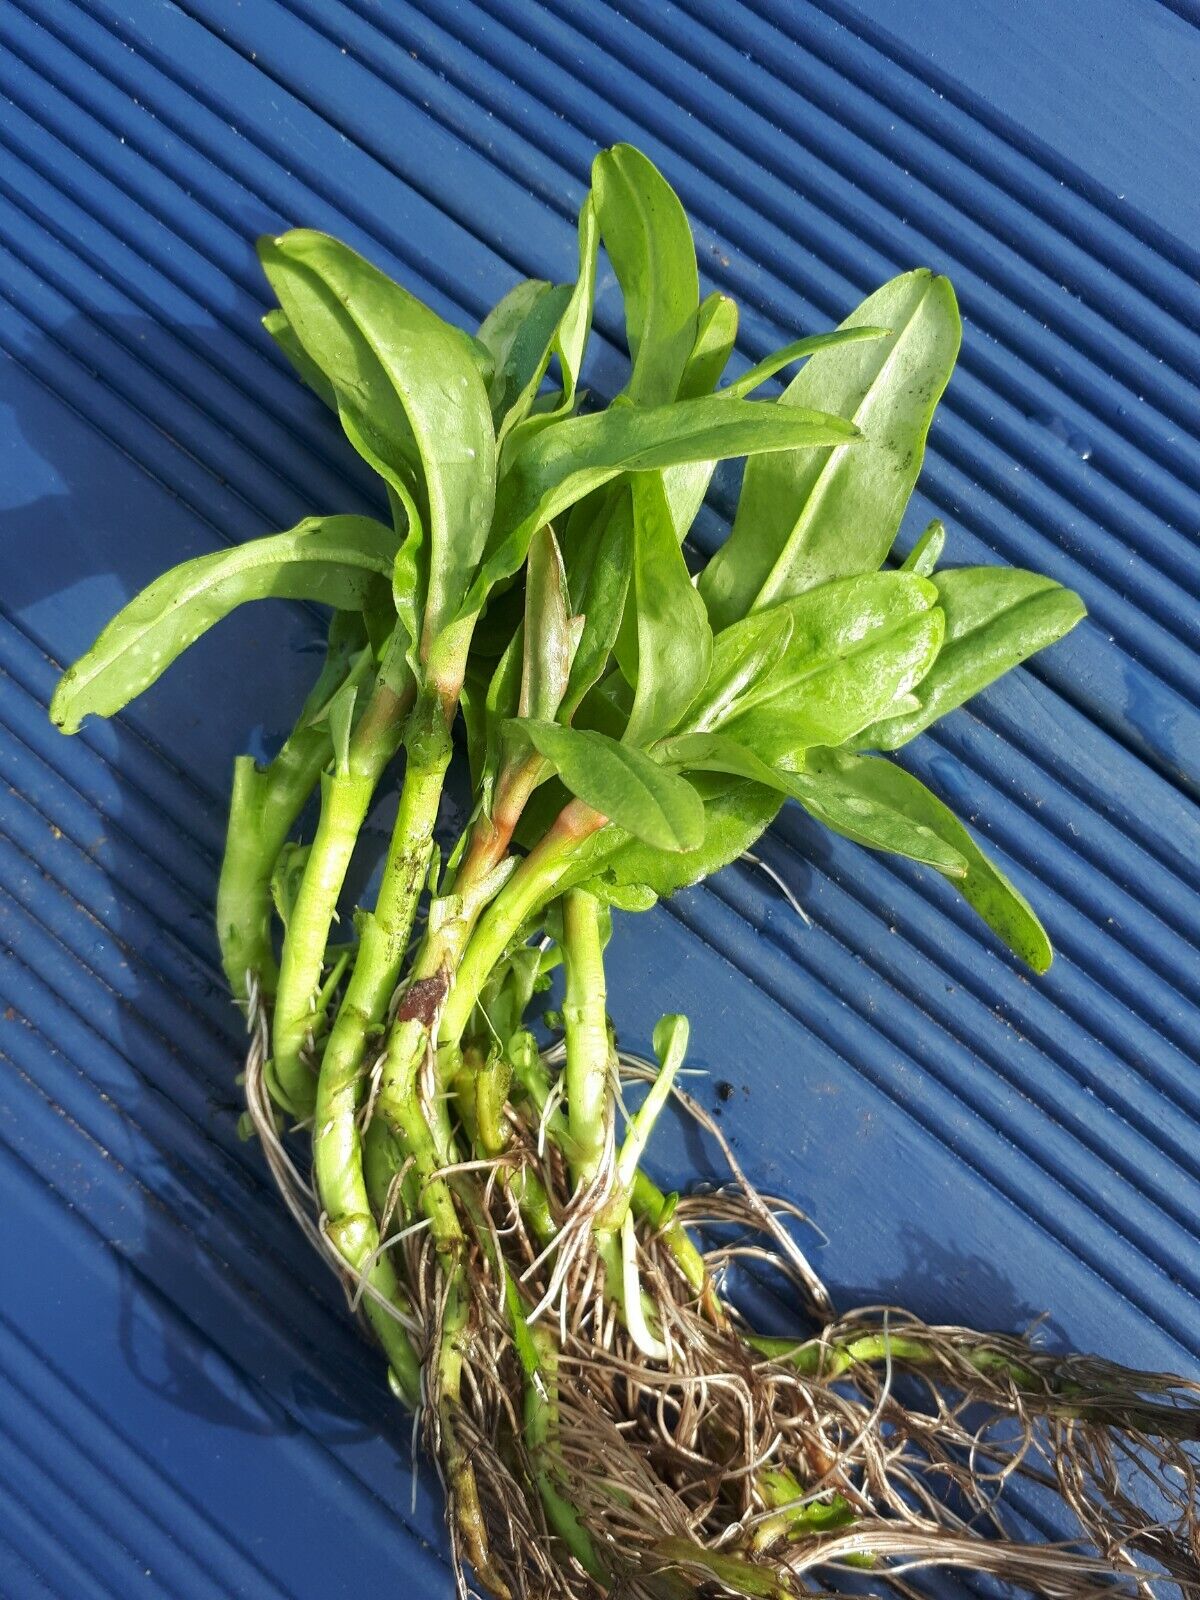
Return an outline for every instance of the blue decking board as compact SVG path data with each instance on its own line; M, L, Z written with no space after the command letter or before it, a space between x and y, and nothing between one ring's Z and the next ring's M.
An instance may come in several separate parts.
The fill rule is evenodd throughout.
M931 1316L1014 1329L1048 1311L1047 1340L1200 1374L1200 962L1200 120L1193 117L1200 38L1191 6L1097 0L1083 28L1071 0L957 7L940 0L388 0L12 0L0 10L0 516L7 557L0 626L0 1588L2 1600L350 1596L388 1585L420 1596L451 1592L437 1497L427 1470L410 1514L410 1432L332 1283L292 1229L255 1150L235 1138L238 1021L224 993L210 922L230 761L283 735L316 667L320 624L308 609L275 604L229 619L121 718L65 741L44 718L57 667L84 647L118 603L169 563L322 511L378 506L372 480L257 326L268 297L252 251L255 236L300 222L341 233L446 314L469 325L520 275L574 272L574 215L596 145L630 137L661 163L694 217L703 279L743 302L739 361L838 318L891 271L923 262L951 274L962 300L967 336L906 531L943 514L950 560L1027 563L1080 588L1091 617L1070 639L925 737L904 758L967 817L1042 913L1060 954L1043 981L1019 973L944 882L853 849L787 812L760 847L814 919L806 927L763 876L744 866L617 930L609 981L621 1037L643 1048L661 1010L691 1013L695 1064L736 1086L722 1121L752 1175L811 1212L805 1240L842 1305L893 1298ZM619 298L603 279L588 383L603 395L620 383ZM684 1179L698 1149L674 1129L657 1152L666 1178ZM731 509L724 475L695 540L710 550Z

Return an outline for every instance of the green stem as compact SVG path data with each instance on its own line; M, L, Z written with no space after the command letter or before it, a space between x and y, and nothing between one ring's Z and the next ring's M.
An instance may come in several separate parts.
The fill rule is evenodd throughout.
M383 1299L396 1303L398 1286L388 1257L378 1255L379 1235L368 1194L358 1114L362 1098L364 1060L368 1039L382 1024L398 980L426 870L452 741L439 705L424 699L414 710L405 736L408 764L388 858L374 912L363 918L354 970L324 1052L317 1085L313 1138L314 1172L329 1236L355 1275L363 1275ZM381 1319L396 1324L369 1294L364 1304L378 1333Z
M319 986L330 930L353 850L379 780L397 750L412 691L398 693L381 680L353 734L345 769L323 776L321 814L290 921L280 966L273 1030L273 1089L284 1108L299 1117L310 1114L315 1103L316 1079L304 1055L312 1027L313 1000Z
M677 1197L669 1198L640 1168L635 1176L629 1203L636 1217L647 1222L658 1231L690 1288L702 1298L706 1312L716 1326L725 1326L727 1319L705 1265L703 1255L684 1225L673 1217ZM551 1089L550 1077L535 1048L514 1054L514 1076L524 1095L532 1104L540 1119L544 1114ZM575 1148L563 1111L556 1109L546 1119L547 1136L556 1144L570 1165L575 1160Z
M1121 1377L1102 1378L1094 1388L1056 1370L1053 1361L1044 1357L1028 1363L979 1336L974 1344L960 1336L949 1341L931 1330L929 1334L870 1332L847 1339L797 1341L753 1335L748 1340L752 1347L769 1357L788 1361L802 1372L828 1380L842 1376L857 1365L879 1365L891 1360L905 1366L927 1369L946 1366L947 1356L954 1355L983 1377L994 1376L1007 1380L1028 1400L1032 1411L1182 1440L1200 1438L1200 1413L1196 1408L1152 1400L1137 1392L1139 1374L1126 1374L1126 1392L1122 1393Z
M532 914L552 898L559 883L572 864L572 853L584 839L604 825L605 818L578 800L570 801L541 842L526 856L479 922L460 963L446 1004L442 1012L439 1039L446 1046L460 1043L474 1007L492 969Z
M909 1335L881 1332L860 1335L850 1339L834 1341L811 1340L797 1341L786 1338L750 1335L747 1342L757 1351L773 1359L786 1361L806 1376L818 1376L827 1380L842 1376L857 1364L877 1365L890 1360L916 1366L936 1365L941 1358L936 1343ZM981 1373L998 1372L1013 1379L1022 1388L1043 1387L1032 1369L1022 1366L1000 1352L962 1345L955 1350Z
M490 898L495 894L496 872L505 860L513 834L534 786L541 766L540 760L528 762L502 776L492 814L480 813L473 821L451 891L444 900L456 902L452 911L431 927L413 961L410 977L415 981L427 980L440 972L452 974L457 970L465 948Z
M378 1110L406 1157L411 1159L420 1188L420 1203L429 1221L446 1281L446 1298L437 1363L438 1408L443 1440L443 1463L454 1499L457 1523L469 1558L484 1583L500 1596L509 1593L491 1562L485 1525L471 1460L458 1439L454 1415L461 1395L462 1368L468 1345L470 1300L463 1263L467 1245L449 1182L440 1175L441 1157L419 1099L418 1074L428 1027L418 1019L402 1020L393 1030L381 1071Z
M327 725L312 727L298 725L270 764L262 769L248 756L236 758L225 849L217 891L216 922L224 969L235 998L244 1006L248 999L247 975L254 974L268 1000L275 994L277 968L272 943L271 877L281 849L329 760L332 746Z
M216 922L224 969L235 998L245 1007L249 997L248 979L252 974L267 999L273 998L278 977L272 941L271 878L281 849L333 752L329 721L320 715L335 692L348 682L360 679L370 669L371 655L362 630L341 613L331 623L325 661L293 729L274 759L262 769L248 756L237 759L235 768L226 846L217 893Z
M706 1308L711 1310L719 1304L701 1252L682 1223L672 1219L674 1206L652 1180L640 1168L635 1176L630 1197L630 1204L636 1216L658 1230L689 1287L698 1295L705 1297ZM720 1321L723 1326L725 1318L722 1310Z
M585 890L569 890L561 900L564 941L565 998L563 1008L566 1048L565 1070L568 1124L575 1151L570 1163L576 1186L584 1186L595 1177L603 1157L610 1096L610 1067L611 1053L606 1010L606 989L598 901Z
M531 1329L532 1363L527 1362L524 1414L525 1438L533 1464L535 1480L551 1530L566 1544L571 1553L594 1579L605 1583L606 1574L597 1557L595 1548L576 1511L561 1489L563 1474L558 1452L559 1419L557 1353L552 1337L542 1328ZM518 1303L514 1315L522 1314Z
M776 1509L776 1514L761 1521L754 1531L750 1546L756 1555L767 1551L780 1537L795 1541L813 1538L848 1527L856 1520L857 1512L841 1493L834 1491L819 1499L808 1498L803 1486L793 1474L782 1468L763 1468L755 1477L755 1483L766 1505ZM875 1564L872 1556L863 1554L846 1558L850 1564L870 1568Z

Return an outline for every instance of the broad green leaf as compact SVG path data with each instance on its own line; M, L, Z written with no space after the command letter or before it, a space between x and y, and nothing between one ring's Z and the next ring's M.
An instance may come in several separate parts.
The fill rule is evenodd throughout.
M774 404L710 397L644 410L627 405L613 406L603 413L572 417L526 441L513 456L497 496L493 537L482 569L462 609L464 615L479 611L493 585L510 576L523 562L532 533L598 487L624 472L659 470L679 463L794 449L854 439L852 423Z
M514 733L523 736L554 767L566 788L625 832L662 850L673 851L692 849L702 840L704 829L703 806L693 787L640 751L595 732L575 729L544 721L522 720L507 724Z
M575 720L577 726L593 729L615 739L623 739L633 704L634 690L618 667L614 667L596 685L581 705Z
M633 524L630 494L625 485L607 486L599 495L608 497L585 532L591 536L580 539L568 563L573 609L583 618L584 626L572 665L569 687L562 705L562 721L570 723L584 697L606 670L621 624L631 579L633 559Z
M652 747L651 754L664 765L683 772L695 771L716 772L749 779L787 794L786 784L795 774L781 772L765 763L747 747L728 735L717 732L688 732L661 739Z
M691 709L690 725L698 730L717 726L729 715L738 699L757 681L766 680L787 649L793 630L792 608L785 604L757 614L754 620L722 631L714 640L713 655L707 682Z
M663 899L716 873L750 848L776 817L785 797L774 789L743 779L699 772L692 783L703 803L704 837L695 849L684 851L666 851L620 836L605 840L606 829L598 836L590 852L585 850L562 888L579 885L616 906L648 902L648 894ZM638 903L629 898L637 891Z
M354 716L358 694L358 684L349 680L331 699L327 713L334 757L335 769L339 774L348 774L350 742L354 724Z
M634 701L624 739L631 744L643 746L667 733L679 722L707 680L714 645L704 605L695 589L678 544L661 476L647 472L632 477L632 498L634 534L633 614L635 621Z
M702 302L698 316L696 338L678 390L678 399L698 398L713 394L735 344L738 325L738 308L734 300L715 292ZM702 504L716 465L714 460L683 464L666 470L662 476L678 543L682 544Z
M485 777L487 738L487 724L485 702L489 680L486 670L473 660L468 665L460 697L460 705L466 737L468 760L473 795L480 796Z
M363 612L337 609L331 617L327 634L325 656L321 671L306 699L297 719L296 728L315 726L325 716L329 703L333 696L350 677L359 682L374 666L374 653Z
M263 326L305 384L336 414L338 410L337 398L333 388L318 365L312 361L293 331L285 313L280 309L273 309L262 318Z
M901 570L923 577L931 576L943 551L946 534L944 524L938 519L934 519L929 524L902 563Z
M801 339L756 365L738 379L716 392L719 397L730 399L743 398L783 367L831 345L881 336L884 330L852 327ZM683 542L701 507L716 465L714 460L671 468L662 474L678 542ZM707 352L698 357L701 335L709 331L702 328L680 388L680 397L713 392L718 358L722 369L730 352L718 348L709 360ZM736 333L736 314L728 331L731 342ZM712 383L706 389L702 385L712 374Z
M283 846L276 860L270 879L270 890L276 912L286 934L310 852L310 846L289 840Z
M671 187L648 159L629 145L620 144L596 156L592 170L593 195L601 236L624 296L627 337L633 368L624 394L638 406L659 406L675 399L696 338L699 286L694 244L687 215Z
M720 725L770 764L792 764L799 752L816 745L840 745L880 716L875 707L889 708L928 672L942 639L943 620L936 606L937 592L929 581L896 572L883 572L833 581L747 618L716 635L711 678L698 704L697 716L707 728L715 725L714 707L720 706ZM745 665L759 647L773 652L779 614L791 619L786 644L768 668L759 671L732 701L728 686L745 678Z
M841 745L875 720L927 674L942 643L944 625L941 612L935 608L890 627L876 630L844 657L813 663L792 675L787 669L791 646L781 662L779 683L764 694L752 693L749 704L737 707L722 727L751 746L768 762L791 763L803 751L818 745Z
M520 718L554 719L567 688L577 634L570 611L566 577L558 545L548 525L536 533L531 543L526 571L526 603L523 633L523 659L519 703Z
M421 473L420 453L406 409L379 356L346 308L320 276L283 249L284 243L293 236L287 233L278 239L261 238L258 243L259 262L279 299L290 334L285 348L295 363L298 355L307 369L318 371L333 395L335 406L351 444L400 496L407 510L418 490Z
M818 454L792 454L748 465L732 533L706 569L701 588L715 628L834 578L875 570L889 551L920 468L931 417L956 360L961 331L956 302L949 281L922 270L897 278L866 299L842 327L885 327L892 337L817 352L785 391L780 404L813 407L856 421L864 441L851 452L838 446Z
M495 439L488 399L471 341L357 254L328 236L307 230L296 230L260 245L260 260L299 341L333 386L348 433L403 497L413 502L425 524L428 555L423 641L425 649L458 610L486 544L495 498Z
M789 365L832 347L867 340L874 340L888 337L889 330L867 326L844 326L824 333L806 336L787 345L760 361L718 392L732 398L745 397Z
M494 369L489 394L497 431L532 384L525 408L536 392L549 359L550 345L571 290L542 280L522 280L490 311L479 328L478 337L493 355Z
M740 314L735 300L715 291L700 304L693 347L678 387L677 398L685 399L702 397L713 393L725 369L736 342Z
M242 602L273 597L318 602L339 609L358 611L387 593L397 542L395 531L365 516L309 517L291 530L195 558L162 575L127 604L106 626L89 651L63 674L50 705L51 718L64 732L75 733L86 714L111 716L151 685L190 644Z
M513 388L505 394L501 425L497 431L497 442L502 446L509 433L526 422L535 430L553 421L553 413L542 413L530 419L529 414L547 371L558 327L570 302L572 292L570 286L560 285L550 289L535 315L531 317L514 346L514 358L518 364L513 375Z
M936 833L870 794L870 784L841 783L817 755L817 772L794 772L768 766L750 750L728 735L695 733L664 740L653 750L657 759L680 771L711 771L749 778L796 800L818 820L862 844L908 857L958 879L966 876L967 862L961 853Z
M522 621L495 669L487 688L483 703L483 768L490 782L498 773L502 764L506 742L504 732L507 723L519 711L524 662L525 625ZM490 808L491 795L489 791L483 798Z
M1047 971L1054 955L1045 931L1023 895L985 855L958 817L916 778L891 761L830 751L810 755L807 775L815 781L825 780L841 797L858 796L874 804L891 808L913 825L937 835L966 861L966 876L955 884L966 900L1008 948L1038 973ZM838 831L852 833L825 817L821 818Z
M579 243L579 262L576 282L571 298L560 322L554 348L559 361L563 390L560 401L560 411L568 411L575 402L584 356L591 329L594 303L599 235L594 203L590 194L581 208L578 225Z
M502 386L511 376L511 358L514 345L533 312L553 286L548 280L522 279L503 295L485 316L478 329L477 339L490 353L493 364L493 387Z
M418 669L418 649L421 638L425 595L427 555L422 518L412 495L399 489L390 481L386 485L394 526L403 536L398 549L392 575L392 597L396 617L405 638L405 657L408 665L415 674Z
M517 420L506 442L509 451L518 448L521 441L570 413L575 407L583 359L591 328L595 291L598 248L598 229L593 202L590 194L581 208L579 219L579 265L575 286L562 290L562 307L536 372L527 383L522 397L513 413ZM544 407L536 405L539 388L553 354L558 358L562 387L558 394L549 396Z
M861 732L856 747L894 750L1032 654L1062 638L1087 613L1079 596L1050 579L1019 569L990 566L947 570L933 578L946 620L945 642L930 672L914 690L919 707L904 714L886 718Z

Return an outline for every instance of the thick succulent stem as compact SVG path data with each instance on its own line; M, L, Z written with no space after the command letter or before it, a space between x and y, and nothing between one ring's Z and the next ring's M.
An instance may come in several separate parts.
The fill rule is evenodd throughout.
M525 1441L532 1460L535 1480L550 1529L562 1540L575 1558L594 1579L603 1582L606 1578L593 1543L582 1524L577 1511L563 1490L563 1475L558 1454L559 1418L557 1352L553 1339L547 1331L537 1328L530 1331L536 1365L526 1373L524 1413Z
M604 817L575 799L567 804L547 834L522 862L481 919L465 951L441 1018L439 1037L443 1044L460 1043L475 1005L491 971L532 914L552 898L561 879L572 865L572 855L582 841L604 825Z
M467 1245L450 1183L439 1173L444 1161L423 1108L419 1088L419 1065L430 1042L428 1023L412 1017L398 1022L382 1064L377 1110L412 1165L419 1184L420 1203L430 1225L444 1279L440 1337L433 1371L443 1464L451 1494L457 1527L472 1565L495 1595L504 1596L509 1592L492 1565L475 1474L456 1427L456 1409L461 1397L462 1368L469 1341L470 1292L464 1267Z
M857 1368L893 1363L967 1384L973 1376L1011 1386L1031 1410L1043 1414L1190 1442L1200 1436L1200 1426L1194 1409L1156 1401L1148 1396L1168 1389L1173 1380L1106 1366L1102 1378L1077 1373L1074 1358L1058 1358L1020 1349L1010 1338L934 1329L892 1331L886 1328L796 1342L784 1338L750 1335L747 1342L762 1355L788 1363L807 1376L833 1381Z
M224 970L236 1000L245 1007L248 999L247 974L256 976L262 996L274 997L278 973L272 942L271 878L280 852L330 758L332 748L328 725L306 726L302 718L273 760L264 769L247 755L236 759L225 850L217 891L216 923Z
M285 1109L298 1116L310 1115L315 1101L316 1080L305 1054L312 1027L314 999L319 986L329 935L353 850L378 783L399 746L405 718L412 699L411 690L399 693L380 681L352 736L345 769L323 776L321 814L287 932L280 967L273 1028L273 1089Z
M275 757L263 768L247 756L236 760L225 850L217 892L216 923L224 970L236 1000L248 1009L251 982L259 999L273 1000L278 978L273 948L271 878L282 847L333 754L329 720L322 715L331 697L343 686L362 677L370 669L371 654L362 629L341 614L331 626L325 662L292 731Z
M368 1194L359 1117L368 1040L382 1024L399 976L428 863L451 741L439 704L423 699L413 711L405 737L407 760L405 781L375 911L362 919L356 963L322 1059L317 1088L313 1135L314 1174L329 1236L355 1276L365 1278L370 1291L364 1304L392 1360L395 1323L382 1301L399 1305L396 1275L385 1253L381 1255L379 1233Z
M564 937L563 950L566 983L563 1010L566 1046L566 1083L568 1126L573 1145L571 1167L577 1188L589 1184L596 1176L604 1156L610 1112L611 1052L606 1009L606 990L598 903L593 895L579 889L566 892L561 901Z

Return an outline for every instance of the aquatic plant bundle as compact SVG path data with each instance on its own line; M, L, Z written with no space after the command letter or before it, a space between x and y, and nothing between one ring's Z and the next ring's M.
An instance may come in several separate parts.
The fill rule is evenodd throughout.
M1009 950L1039 974L1052 956L1037 915L956 816L889 754L1080 620L1083 604L1051 579L1005 567L939 567L945 532L935 521L900 560L894 545L961 336L951 284L921 269L887 282L833 331L804 337L727 381L738 311L721 293L701 299L692 234L679 200L649 160L624 145L598 155L580 217L577 281L517 283L472 335L453 327L341 242L302 229L259 244L277 302L265 328L384 484L391 517L329 516L176 567L128 604L59 683L51 714L62 729L120 710L202 632L245 600L282 596L331 608L326 661L289 737L267 765L237 761L216 917L225 970L248 1020L247 1117L288 1205L382 1348L396 1395L416 1411L445 1486L455 1567L498 1597L811 1594L851 1567L904 1594L919 1567L969 1568L1048 1595L1148 1592L1151 1578L1200 1595L1195 1476L1200 1390L1185 1380L1042 1351L1024 1338L929 1326L893 1307L839 1314L799 1246L798 1212L759 1195L706 1111L680 1088L689 1024L664 1014L645 1060L617 1047L603 959L615 923L743 856L788 800L837 833L944 874ZM671 1103L696 1120L729 1161L729 1185L693 1195L663 1194L643 1166L654 1123ZM602 248L623 296L629 377L606 407L579 388ZM339 919L338 904L369 808L399 772L397 816L373 903ZM726 1267L745 1259L780 1276L795 1331L764 1338L724 1292ZM730 536L705 564L684 546L719 460L746 460ZM434 838L457 732L469 758L473 812L452 850ZM1037 1544L1011 1506L1017 1482L1057 1497L1072 1543ZM314 796L312 837L291 838ZM775 399L760 391L796 368Z

